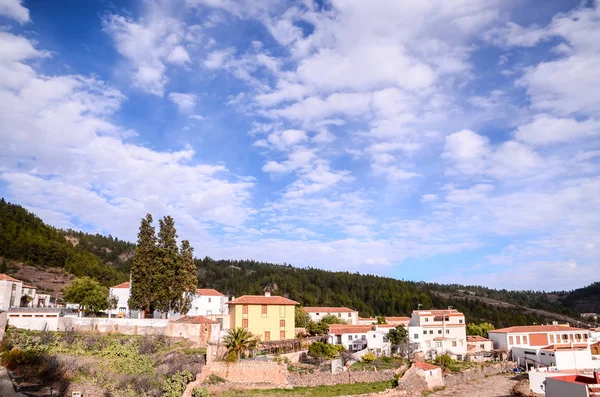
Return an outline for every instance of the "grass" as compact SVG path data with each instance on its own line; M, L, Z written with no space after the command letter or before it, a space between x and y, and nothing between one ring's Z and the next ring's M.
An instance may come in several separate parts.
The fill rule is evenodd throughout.
M259 396L274 397L280 396L293 397L330 397L362 394L380 392L392 388L394 382L390 381L383 382L346 384L328 386L306 387L297 387L290 389L263 389L235 390L224 392L220 392L218 396L225 397Z
M444 386L442 387L436 388L432 390L422 392L422 397L425 397L430 395L436 392L445 390L447 388Z
M376 368L378 371L390 369L395 369L400 367L405 364L405 360L401 358L393 357L380 357L372 363L368 364L363 362L357 362L353 363L350 367L352 371L372 371Z

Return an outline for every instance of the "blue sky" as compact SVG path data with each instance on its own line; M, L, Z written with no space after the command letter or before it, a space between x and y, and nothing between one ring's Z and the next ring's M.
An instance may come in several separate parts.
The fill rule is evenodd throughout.
M598 280L600 262L600 65L600 6L595 2L560 1L432 0L417 2L342 0L327 1L221 0L142 1L40 1L0 0L0 195L29 209L54 226L103 233L134 241L140 220L148 211L157 217L170 213L176 220L180 237L191 240L198 256L260 260L390 276L405 279L549 290L576 288Z

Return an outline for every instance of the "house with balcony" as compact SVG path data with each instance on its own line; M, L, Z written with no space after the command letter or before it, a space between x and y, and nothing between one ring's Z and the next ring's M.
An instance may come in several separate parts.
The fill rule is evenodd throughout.
M463 359L467 353L466 332L466 326L464 314L454 309L448 309L446 310L417 310L413 311L408 327L409 341L419 344L419 349L427 354L432 355L448 354L457 359Z
M234 328L241 327L246 329L254 335L258 336L263 341L275 341L295 338L295 306L300 303L281 296L273 296L267 291L264 296L260 295L245 295L228 302L229 308L229 324L230 328Z
M391 351L391 345L387 337L389 330L395 326L374 324L370 325L329 324L328 342L337 345L343 345L346 350L353 352L365 350L378 356L383 355L389 355Z
M304 311L309 314L311 321L319 322L324 316L328 315L332 315L337 317L342 320L346 323L352 325L357 325L359 317L358 316L358 312L352 309L345 307L304 307Z
M0 274L0 311L6 311L11 308L27 307L38 308L43 308L51 306L49 294L39 294L36 287L26 284L19 280L5 274Z
M549 325L515 326L500 329L490 330L488 333L488 338L493 341L495 349L504 351L510 355L514 347L537 348L557 344L589 344L590 331L585 329L571 327L567 325L561 325L553 324Z

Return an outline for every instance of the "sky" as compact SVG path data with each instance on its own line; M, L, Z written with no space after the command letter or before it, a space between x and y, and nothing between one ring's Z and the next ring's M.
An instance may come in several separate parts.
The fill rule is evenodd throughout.
M0 0L0 196L29 209L54 227L78 229L135 241L141 217L173 215L180 238L190 240L198 257L249 259L434 282L472 284L511 289L568 290L600 280L600 5L596 1L546 0L369 0L180 0L166 1Z

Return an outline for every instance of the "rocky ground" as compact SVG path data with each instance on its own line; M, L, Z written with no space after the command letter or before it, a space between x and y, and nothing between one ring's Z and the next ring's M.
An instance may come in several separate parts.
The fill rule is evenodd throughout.
M430 395L433 397L511 397L511 391L518 382L518 378L513 375L498 375L496 376L492 376L472 382L447 388L443 391L435 392Z

